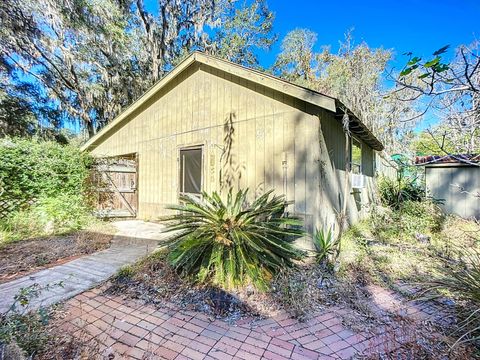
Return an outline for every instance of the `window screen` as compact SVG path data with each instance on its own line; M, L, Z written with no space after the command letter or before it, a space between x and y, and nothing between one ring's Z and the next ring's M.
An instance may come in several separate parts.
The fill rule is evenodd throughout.
M201 194L202 176L202 148L196 148L194 149L184 149L180 150L180 192L184 193Z
M354 138L352 138L351 145L351 169L353 173L357 174L361 174L362 172L362 147L360 142Z

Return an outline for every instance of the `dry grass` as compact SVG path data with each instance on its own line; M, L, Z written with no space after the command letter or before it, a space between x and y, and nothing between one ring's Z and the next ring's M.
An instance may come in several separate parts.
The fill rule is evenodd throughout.
M54 266L73 259L73 258L108 248L113 237L115 230L109 223L100 222L96 222L85 229L72 234L60 236L54 236L31 240L20 241L5 245L0 248L0 283L9 281L13 279L39 270L46 267Z
M382 221L368 220L353 226L344 237L343 251L340 258L340 276L344 275L360 263L370 280L378 284L394 288L397 283L420 283L429 281L440 276L444 270L444 259L455 261L455 249L474 247L480 249L480 223L473 221L469 221L451 216L444 219L442 223L422 232L428 238L427 242L418 240L415 235L419 233L416 228L408 232L401 225L397 226L382 217Z
M378 337L372 338L367 351L364 355L365 359L373 360L398 359L424 359L435 360L442 359L454 360L475 359L475 348L463 346L451 348L451 339L440 334L435 326L426 322L416 321L406 317L398 315L391 319L391 324L386 327L384 332Z

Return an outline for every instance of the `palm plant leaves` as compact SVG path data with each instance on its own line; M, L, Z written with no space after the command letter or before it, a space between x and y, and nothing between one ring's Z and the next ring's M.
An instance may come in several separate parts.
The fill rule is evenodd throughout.
M295 259L300 259L304 253L294 247L293 241L305 233L301 229L302 223L296 218L286 216L284 212L285 204L284 197L273 195L271 190L248 204L247 197L248 190L240 190L234 196L231 190L224 201L216 192L210 195L204 192L201 198L189 195L180 195L180 205L173 205L168 208L177 212L161 219L167 223L167 230L174 232L169 245L171 249L169 258L172 265L183 274L192 276L199 282L210 281L215 284L228 288L251 283L261 289L266 289L270 278L281 268L292 266Z
M334 256L338 243L331 229L326 232L323 230L317 230L313 239L313 243L315 248L317 261L322 262L326 260L328 261L330 256Z

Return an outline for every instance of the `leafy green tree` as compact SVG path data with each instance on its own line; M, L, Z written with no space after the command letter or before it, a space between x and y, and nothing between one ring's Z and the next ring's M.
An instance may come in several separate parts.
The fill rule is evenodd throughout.
M411 144L412 150L416 155L435 155L458 154L476 154L480 153L480 141L471 146L469 136L464 136L463 138L457 137L455 139L450 135L452 131L448 128L441 125L424 131L423 131L414 138ZM480 129L478 129L475 135L478 139L480 136Z
M0 62L12 70L8 72L10 87L23 83L33 83L39 87L39 104L44 104L45 110L54 109L62 113L61 120L79 121L87 129L90 136L103 126L159 79L188 52L194 49L210 51L228 59L247 64L255 64L254 48L270 46L273 16L262 0L253 0L239 5L229 0L216 1L211 0L159 1L156 13L148 11L143 0L49 0L40 2L32 0L5 0L0 3L0 16L2 23L0 30Z
M435 153L449 154L460 153L475 153L479 151L480 133L480 42L476 41L469 45L462 45L457 48L451 60L447 61L449 46L444 46L437 50L426 60L407 52L408 61L396 78L397 91L393 94L402 101L408 102L420 100L423 105L423 112L434 110L440 121L438 125L427 131L429 139L422 135L420 139ZM405 98L402 94L406 89L411 95Z
M31 110L29 105L25 100L11 95L0 89L0 137L4 137L8 135L13 136L28 136L34 134L36 130L37 124L35 116Z

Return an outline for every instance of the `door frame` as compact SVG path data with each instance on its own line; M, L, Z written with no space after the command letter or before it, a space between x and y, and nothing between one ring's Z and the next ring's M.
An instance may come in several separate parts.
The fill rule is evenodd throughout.
M190 150L201 149L201 162L202 160L201 169L201 191L205 191L205 162L206 142L196 142L191 144L187 144L177 145L177 179L176 183L177 195L177 199L179 199L180 195L186 194L193 195L197 195L192 193L185 193L180 191L181 171L181 162L180 155L182 150Z
M121 215L115 214L115 208L110 214L97 208L96 212L101 217L122 217L137 218L139 211L140 204L139 201L139 157L137 152L105 157L100 157L97 159L103 159L107 160L107 164L98 164L93 167L100 175L103 178L102 174L105 174L109 183L107 189L97 189L98 193L106 192L110 192L120 197L120 200L125 206L130 215ZM114 181L109 175L110 172L116 172L114 171L110 171L112 165L109 164L108 161L113 161L122 159L133 160L135 164L134 167L135 171L129 173L134 173L134 187L131 187L135 200L136 206L135 209L123 195L121 190L117 186ZM101 168L105 166L105 170ZM101 205L99 202L97 206Z

